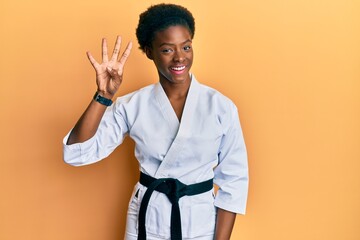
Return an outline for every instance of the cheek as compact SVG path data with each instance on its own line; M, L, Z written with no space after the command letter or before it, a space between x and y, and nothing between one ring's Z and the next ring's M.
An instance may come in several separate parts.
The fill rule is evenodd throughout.
M187 56L190 62L191 61L192 62L193 61L193 57L194 57L193 51L189 52Z
M162 61L159 61L155 62L154 60L155 66L158 72L162 73L163 75L167 73L168 70L167 65L167 64Z
M160 59L159 57L156 65L159 67L161 67L165 68L169 65L171 60L170 59L169 57L165 56L161 56Z

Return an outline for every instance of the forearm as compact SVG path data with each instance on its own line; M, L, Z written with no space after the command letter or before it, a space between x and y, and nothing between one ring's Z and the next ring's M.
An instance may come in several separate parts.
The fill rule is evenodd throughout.
M119 61L118 56L121 43L121 37L118 35L115 45L112 57L109 61L107 43L105 37L102 42L102 62L98 63L91 54L90 52L87 52L88 59L96 71L96 81L98 89L98 93L103 97L110 99L112 99L121 84L123 76L123 69L132 48L132 43L129 42ZM88 107L78 121L72 131L67 141L67 145L86 141L95 135L96 132L107 107L93 100L92 100Z
M71 144L83 142L89 139L94 136L96 132L107 107L107 106L103 105L96 101L92 100L89 105L76 124L70 134L67 143L69 145Z
M218 208L217 209L217 217L215 235L215 240L229 240L231 235L235 220L236 216L236 213L231 212Z

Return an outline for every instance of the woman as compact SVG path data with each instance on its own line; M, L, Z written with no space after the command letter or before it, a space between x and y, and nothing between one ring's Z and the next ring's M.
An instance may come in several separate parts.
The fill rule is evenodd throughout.
M128 134L136 143L135 155L139 162L141 171L140 180L136 185L129 204L125 239L229 239L237 213L244 214L246 205L248 182L248 172L246 152L236 106L227 98L215 90L200 84L190 72L193 60L192 40L194 35L195 26L193 16L186 8L171 4L158 4L150 7L141 15L136 33L140 48L155 65L159 76L159 82L118 98L112 103L113 98L122 82L124 66L132 48L131 41L119 59L121 39L117 38L111 59L109 59L106 39L102 43L102 62L98 63L89 52L88 57L96 72L97 91L92 101L70 133L64 139L64 160L69 164L77 166L93 163L107 157L123 140ZM215 197L213 189L213 182L220 187Z

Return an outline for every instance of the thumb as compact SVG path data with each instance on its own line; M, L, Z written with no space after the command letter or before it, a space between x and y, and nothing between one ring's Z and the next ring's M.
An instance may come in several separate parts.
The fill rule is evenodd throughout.
M113 69L112 68L108 66L107 69L108 73L112 75L113 75Z
M117 77L118 73L116 70L110 67L107 67L107 71L111 76L112 77L114 78Z
M110 75L113 80L120 80L121 82L121 76L117 70L110 67L107 67L107 71Z

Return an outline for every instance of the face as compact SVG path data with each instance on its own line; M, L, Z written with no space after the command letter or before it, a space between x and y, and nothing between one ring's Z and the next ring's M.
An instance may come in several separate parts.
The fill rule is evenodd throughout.
M185 83L190 81L189 71L192 65L193 59L193 54L191 34L187 28L178 24L177 26L172 26L162 31L157 32L153 41L151 48L146 48L146 53L149 58L154 61L159 74L160 81L168 81L171 83Z

